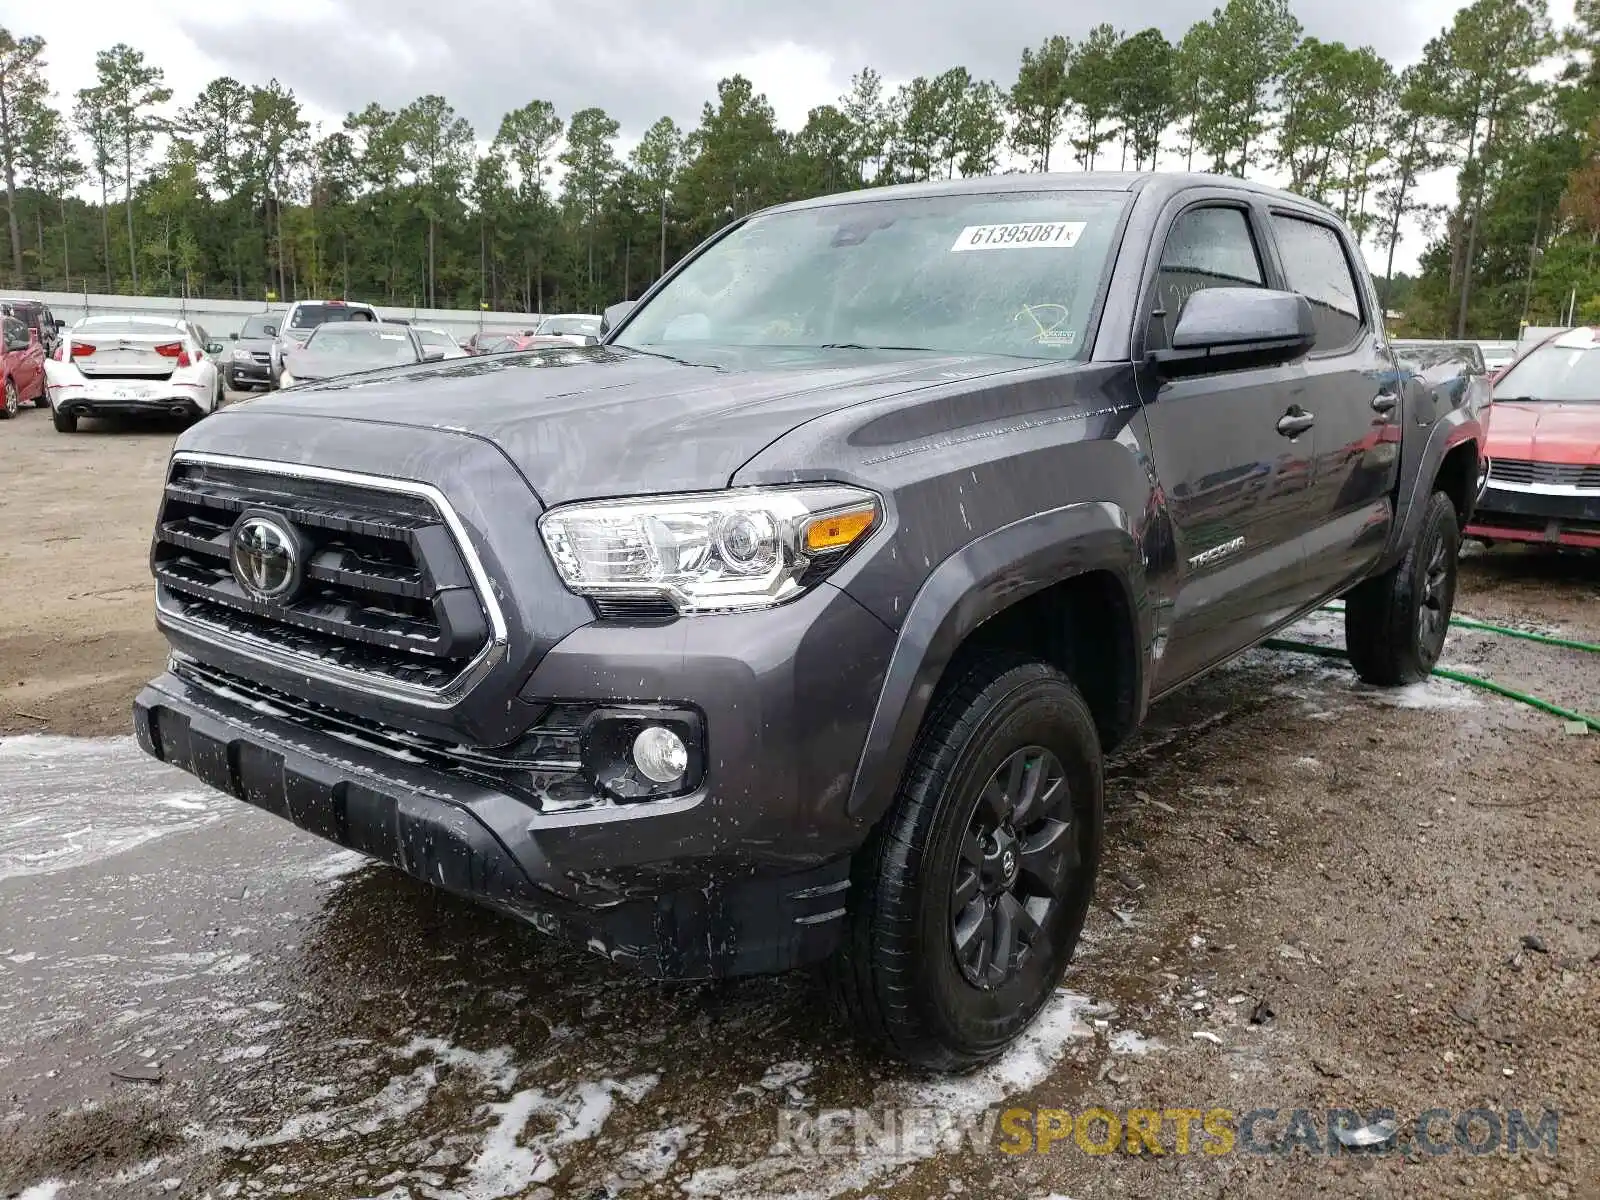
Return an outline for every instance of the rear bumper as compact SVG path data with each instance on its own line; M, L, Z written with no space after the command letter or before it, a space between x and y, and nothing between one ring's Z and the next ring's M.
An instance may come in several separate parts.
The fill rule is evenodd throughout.
M1510 486L1490 480L1466 532L1471 536L1491 540L1507 540L1586 547L1600 547L1600 491L1561 485L1521 484Z
M825 958L838 942L849 881L847 856L798 870L745 870L654 894L628 894L585 903L568 895L587 873L567 856L566 832L581 817L582 844L596 870L605 870L608 844L635 846L644 812L538 814L518 800L472 780L394 758L256 711L260 708L197 686L169 671L140 691L133 708L136 737L147 753L310 832L399 868L421 881L519 917L544 932L659 978L714 978L785 970ZM717 832L706 827L708 849Z
M135 416L142 417L162 417L166 416L193 419L203 416L208 410L192 399L184 397L169 397L145 399L108 399L80 397L58 400L55 405L57 412L76 417Z

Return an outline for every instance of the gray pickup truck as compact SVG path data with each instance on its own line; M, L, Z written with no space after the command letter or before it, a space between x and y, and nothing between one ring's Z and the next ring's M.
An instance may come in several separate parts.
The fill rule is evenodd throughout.
M1104 754L1133 735L1151 703L1336 596L1346 597L1346 645L1361 677L1388 686L1422 679L1441 653L1453 600L1459 535L1483 486L1481 389L1425 379L1392 353L1356 242L1328 210L1286 192L1207 175L1088 174L918 184L821 198L748 215L707 241L626 311L612 311L603 343L374 372L239 403L184 434L172 457L152 548L158 622L173 646L168 669L136 698L136 732L146 751L307 830L657 976L698 979L822 964L841 1008L871 1041L919 1065L960 1069L999 1054L1033 1019L1066 972L1087 913L1101 853Z

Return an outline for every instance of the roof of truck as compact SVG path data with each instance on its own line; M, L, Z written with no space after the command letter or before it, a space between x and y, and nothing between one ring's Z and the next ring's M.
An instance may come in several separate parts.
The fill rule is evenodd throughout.
M1213 186L1322 208L1305 197L1282 189L1231 176L1198 172L1107 172L1022 173L873 187L772 206L764 212L790 211L860 202L951 195L1064 191L1120 191L1132 193L1153 192L1158 198L1199 186Z

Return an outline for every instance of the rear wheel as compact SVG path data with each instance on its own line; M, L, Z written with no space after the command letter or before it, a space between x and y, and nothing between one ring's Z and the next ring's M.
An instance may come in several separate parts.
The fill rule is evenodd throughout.
M75 433L78 425L78 419L76 415L67 413L57 409L52 412L53 423L56 431L63 433Z
M845 940L829 969L838 1006L862 1035L909 1062L941 1071L971 1068L997 1056L1022 1033L1052 996L1073 954L1090 904L1102 841L1103 779L1099 740L1089 708L1067 678L1049 665L1005 653L974 660L936 702L918 739L895 803L855 862Z
M14 380L8 377L5 381L4 386L3 401L0 401L0 418L9 419L16 416L20 408L20 401L17 387Z
M1457 580L1460 535L1454 503L1444 492L1435 492L1429 499L1418 538L1396 567L1355 587L1346 598L1345 619L1346 649L1353 667L1363 681L1380 686L1404 685L1424 680L1436 666L1448 634Z

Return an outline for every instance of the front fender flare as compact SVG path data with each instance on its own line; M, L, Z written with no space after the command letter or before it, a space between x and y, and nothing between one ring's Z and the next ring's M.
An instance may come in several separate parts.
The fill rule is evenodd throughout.
M872 823L887 811L939 681L965 639L984 622L1014 604L1050 586L1094 570L1110 570L1126 589L1129 610L1141 628L1148 620L1144 603L1144 558L1127 513L1119 506L1108 502L1081 502L1031 515L980 536L941 562L920 587L901 625L853 783L847 810L852 818ZM1139 655L1137 693L1140 712L1144 702L1143 655ZM1149 643L1142 627L1136 640L1140 648Z

